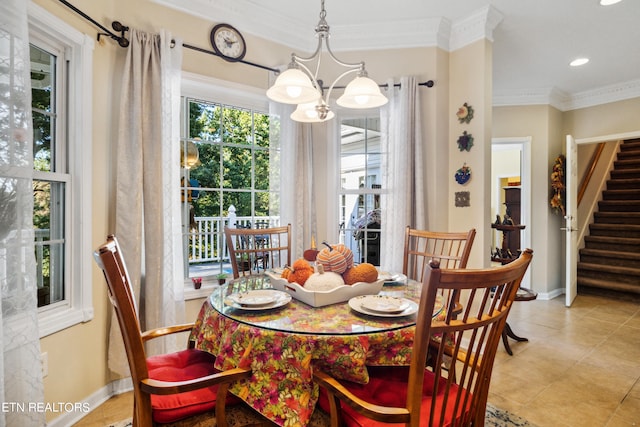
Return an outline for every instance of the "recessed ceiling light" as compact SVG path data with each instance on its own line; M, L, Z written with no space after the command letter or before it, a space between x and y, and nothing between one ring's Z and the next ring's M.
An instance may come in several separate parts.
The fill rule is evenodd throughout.
M622 0L600 0L600 5L607 6L615 4L621 1Z
M570 66L576 67L579 66L583 65L589 62L589 59L587 58L578 58L570 62Z

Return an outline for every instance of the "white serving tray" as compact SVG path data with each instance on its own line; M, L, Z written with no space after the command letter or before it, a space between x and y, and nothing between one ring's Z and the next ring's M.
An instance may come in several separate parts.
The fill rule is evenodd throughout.
M270 282L273 288L286 292L296 299L314 307L319 307L344 302L356 296L367 295L375 295L379 293L385 283L383 279L371 283L359 282L352 285L344 285L329 291L309 291L295 282L291 283L284 279L277 273L267 270L266 275L270 278Z

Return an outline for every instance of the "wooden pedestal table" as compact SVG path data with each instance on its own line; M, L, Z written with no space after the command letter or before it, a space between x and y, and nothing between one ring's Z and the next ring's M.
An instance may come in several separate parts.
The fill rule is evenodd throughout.
M491 228L498 230L502 232L502 244L499 252L492 257L492 261L499 262L504 265L516 259L519 255L520 248L509 248L509 236L511 232L519 232L525 228L525 225L517 225L497 224L493 224L491 224Z
M524 342L529 340L523 337L517 336L513 331L510 326L508 322L507 322L502 333L502 339L505 349L509 355L513 355L513 353L508 342L508 338L511 338L519 342ZM525 288L519 288L516 296L515 301L529 301L537 299L537 293L529 289Z

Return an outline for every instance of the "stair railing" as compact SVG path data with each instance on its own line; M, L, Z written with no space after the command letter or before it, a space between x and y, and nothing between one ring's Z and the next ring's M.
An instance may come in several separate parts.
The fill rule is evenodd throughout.
M579 206L588 186L596 166L605 147L605 143L600 142L591 157L586 174L583 177L580 184L578 192L577 201L577 205Z

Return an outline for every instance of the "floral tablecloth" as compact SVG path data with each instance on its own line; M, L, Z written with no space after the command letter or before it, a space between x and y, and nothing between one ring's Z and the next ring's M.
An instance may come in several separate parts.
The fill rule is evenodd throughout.
M304 426L308 423L318 398L319 389L312 379L313 368L317 367L337 377L363 383L368 383L367 365L407 365L410 361L410 353L415 327L411 326L379 332L358 334L328 335L299 334L260 327L224 316L212 307L208 298L200 310L191 338L196 342L196 347L217 355L216 368L223 369L238 367L252 368L252 378L232 384L230 391L244 400L252 407L279 425L286 426ZM316 309L292 300L292 307L285 310L319 310L311 319L330 319L345 316L346 304L337 304ZM283 315L282 310L257 314L249 313L248 316L260 316L253 323L268 322L269 318ZM318 330L322 332L322 326L318 324Z

